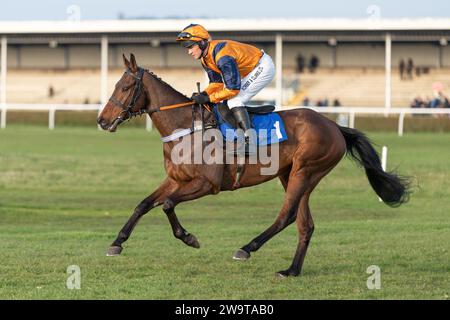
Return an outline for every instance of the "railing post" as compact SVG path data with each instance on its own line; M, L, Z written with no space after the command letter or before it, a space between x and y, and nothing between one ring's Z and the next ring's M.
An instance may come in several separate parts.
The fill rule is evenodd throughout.
M149 115L147 113L146 118L146 130L148 131L152 131L152 121Z
M398 134L401 138L403 135L404 121L404 117L405 115L402 111L399 116L398 130Z
M100 98L101 104L105 105L107 101L108 79L108 37L105 35L101 37L101 96Z
M382 149L381 162L383 171L386 171L387 165L387 153L388 151L387 146L383 146ZM379 196L379 201L381 202L383 201Z
M391 107L391 93L392 89L391 84L391 56L392 56L391 52L392 40L391 35L392 34L388 33L385 36L385 105L386 111L385 116L387 117L389 111Z
M1 129L5 129L6 127L6 117L7 111L6 104L2 105L0 105L0 118L1 118L0 122L0 127Z
M6 128L6 115L7 111L6 100L6 91L7 69L7 40L6 36L1 36L0 61L0 107L1 111L0 114L1 118L0 123L0 128L2 129Z
M101 112L102 112L103 106L101 105L99 105L98 110L97 118L99 117ZM98 124L97 125L98 130L102 130L101 126Z
M353 111L352 110L349 114L349 126L350 128L354 128L355 122L355 112Z
M0 62L0 103L2 104L6 104L6 92L7 70L7 39L6 35L1 37Z
M281 106L283 102L283 93L282 76L283 78L282 71L282 62L283 64L282 56L283 42L283 38L281 34L277 34L276 37L275 41L276 53L275 57L276 61L275 60L276 76L276 106Z
M55 110L53 106L50 106L49 111L49 129L52 130L54 129L55 123Z

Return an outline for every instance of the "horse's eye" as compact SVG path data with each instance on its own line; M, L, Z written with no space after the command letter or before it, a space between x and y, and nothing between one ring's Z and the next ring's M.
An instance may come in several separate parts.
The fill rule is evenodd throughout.
M123 87L122 90L124 92L128 90L130 88L128 87Z

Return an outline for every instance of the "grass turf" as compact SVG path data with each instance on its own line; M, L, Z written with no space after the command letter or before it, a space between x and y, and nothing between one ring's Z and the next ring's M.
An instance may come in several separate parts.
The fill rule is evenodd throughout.
M173 237L168 221L160 208L154 209L141 220L119 257L105 257L106 250L137 204L157 187L165 176L162 161L161 143L156 131L149 133L139 128L121 127L115 135L92 128L59 126L51 132L44 126L10 125L0 132L0 299L332 299L448 299L450 292L450 183L450 134L436 133L407 133L401 139L393 133L368 133L376 143L389 146L388 170L398 165L401 173L415 176L415 188L410 202L400 208L392 209L379 202L369 185L363 171L348 159L343 160L317 187L311 198L311 209L316 226L301 277L278 280L273 274L290 266L297 243L297 232L294 224L268 242L246 262L232 261L232 254L271 224L283 203L283 192L280 183L276 180L251 188L228 192L179 205L176 210L183 226L197 236L202 246L199 250L188 247ZM369 275L365 271L371 264L381 267L381 290L369 290L365 284ZM68 265L78 265L81 270L81 290L69 290L66 286Z

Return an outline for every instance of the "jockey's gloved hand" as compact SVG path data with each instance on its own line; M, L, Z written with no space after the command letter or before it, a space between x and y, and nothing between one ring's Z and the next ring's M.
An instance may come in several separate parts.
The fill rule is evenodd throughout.
M197 103L198 104L205 104L209 102L210 102L209 97L206 92L202 92L200 93L193 93L191 97L191 99Z

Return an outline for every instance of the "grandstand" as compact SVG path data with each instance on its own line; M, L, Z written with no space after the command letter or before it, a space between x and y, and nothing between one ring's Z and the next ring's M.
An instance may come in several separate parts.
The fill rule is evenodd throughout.
M301 75L301 91L299 91L299 97L294 104L300 104L306 95L313 104L320 99L328 98L331 103L334 99L338 98L341 103L347 106L368 106L377 107L384 105L385 83L384 84L385 76L384 70L377 68L341 68L337 69L319 69L315 74L305 73ZM417 96L426 97L432 96L432 85L436 82L441 82L445 88L450 88L450 68L431 69L428 73L413 77L413 80L400 80L399 70L397 68L392 71L392 105L398 107L409 107L411 101Z
M100 103L100 70L97 68L87 69L55 70L43 70L39 69L27 70L19 69L13 70L8 73L8 84L7 91L8 101L14 103L47 103L56 104L60 103L75 104L91 103L95 104ZM152 68L151 70L184 94L191 94L196 88L196 81L207 83L201 68L176 68L172 69L162 68ZM108 71L108 92L112 93L115 83L119 80L123 73L122 69L116 68ZM50 86L54 91L54 95L50 98L49 93Z
M200 19L194 22L204 24L211 32L213 38L238 40L254 44L268 52L274 59L277 65L277 78L269 88L256 99L260 101L273 101L285 105L300 105L305 95L313 102L327 97L330 102L337 98L346 106L408 107L411 100L417 96L431 96L433 83L437 81L444 85L444 90L450 86L450 47L446 45L450 35L450 21L446 19L362 19L358 20L340 19L285 19L247 20ZM149 68L181 92L189 94L196 89L195 84L199 80L204 87L207 82L202 68L186 54L174 41L177 31L193 21L156 19L152 20L0 22L1 52L1 103L104 103L122 73L122 53L134 52L141 66ZM410 81L401 81L398 72L398 63L401 58L412 58L416 66L427 68L428 72ZM315 73L296 73L296 58L301 53L307 60L314 54L320 59L320 66Z
M96 69L78 69L76 70L11 70L8 74L8 82L7 93L8 101L12 103L66 103L74 104L91 103L100 103L100 71ZM298 99L292 99L293 94L289 92L291 99L285 99L285 105L300 105L306 95L314 105L320 99L328 98L330 103L337 98L347 106L384 106L384 70L373 68L369 69L355 68L347 68L337 69L321 68L315 74L305 73L297 76L294 71L288 69L284 71L288 79L299 79L301 85L297 87ZM410 102L417 96L426 97L432 95L432 85L436 82L441 82L445 88L450 88L450 68L431 69L429 73L420 76L411 81L401 81L398 70L393 71L392 86L393 90L392 101L393 106L400 107L409 107ZM195 82L200 81L203 87L208 83L201 68L154 68L150 69L187 96L196 90ZM109 71L108 82L108 92L112 92L115 84L122 74L122 69L114 69ZM260 94L265 97L258 101L273 100L274 93L273 86L266 89L267 94ZM53 97L48 96L49 87L53 87L55 93Z

